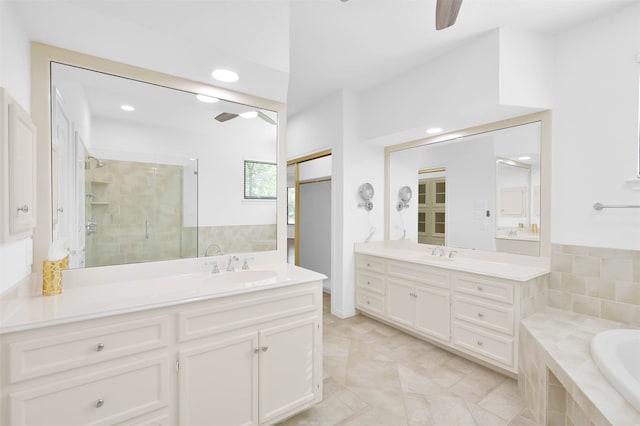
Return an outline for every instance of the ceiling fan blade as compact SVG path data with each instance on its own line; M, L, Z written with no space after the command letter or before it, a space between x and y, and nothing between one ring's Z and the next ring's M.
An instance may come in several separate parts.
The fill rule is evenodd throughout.
M453 25L456 22L457 16L461 6L462 0L437 0L436 9L436 30L441 30Z
M220 122L225 122L234 118L238 117L238 114L229 113L225 112L223 112L221 113L215 117L216 120Z
M258 111L258 116L266 122L273 125L276 125L276 121L261 111Z

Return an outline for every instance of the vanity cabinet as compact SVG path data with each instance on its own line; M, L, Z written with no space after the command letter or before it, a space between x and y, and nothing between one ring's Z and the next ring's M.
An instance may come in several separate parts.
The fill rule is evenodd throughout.
M387 265L387 304L386 317L390 320L412 328L419 333L446 342L450 340L450 305L449 272L420 265L402 262L389 261Z
M36 222L36 193L35 189L36 181L36 129L29 115L4 89L0 88L0 201L0 243L26 238L32 235Z
M0 424L16 426L66 426L92 424L145 425L268 425L276 423L322 400L322 282L318 281L148 310L0 335L0 355L4 362L0 371Z
M528 288L530 281L520 282L445 268L356 253L356 307L363 313L439 344L456 352L496 367L513 375L518 373L518 322L521 316L520 303L523 287Z
M519 316L515 302L515 294L520 292L516 283L510 281L484 277L479 275L457 272L452 280L453 296L452 344L460 350L471 354L510 370L516 368L516 355L518 340L516 334L517 325L516 320Z
M36 425L62 425L111 424L122 422L168 407L169 399L170 364L167 349L169 342L169 316L156 315L146 318L139 315L133 315L126 319L116 317L115 321L94 320L76 324L55 326L2 337L2 358L8 360L3 369L1 390L2 404L0 423L17 426Z

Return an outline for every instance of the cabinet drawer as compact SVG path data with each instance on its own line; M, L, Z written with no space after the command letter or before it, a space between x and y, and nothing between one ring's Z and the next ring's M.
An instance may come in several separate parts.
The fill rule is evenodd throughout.
M436 268L418 264L403 262L390 261L387 266L388 275L408 279L435 286L449 289L449 273L447 270L440 268Z
M455 274L453 281L453 286L455 291L510 304L513 304L514 294L513 283L502 282L488 279L476 275L468 274Z
M454 296L454 318L463 320L504 333L512 336L514 331L513 309L509 306L502 306L475 298L470 298L459 296Z
M51 328L47 334L52 337L39 338L11 343L9 345L10 379L11 383L63 371L149 350L167 346L169 321L167 315L152 318L119 323L102 327L90 327L76 332L64 333L64 328Z
M466 350L493 360L510 367L513 365L513 339L500 336L485 330L454 321L452 335L452 341L454 345Z
M262 295L251 298L246 296L228 301L223 300L218 303L207 303L205 308L196 309L180 312L178 316L178 340L181 342L216 334L290 316L314 312L322 306L321 291L319 285L312 288L306 288L294 290L286 289L274 295L266 296Z
M356 254L356 268L357 268L371 272L376 272L384 275L385 267L385 263L384 259L360 254Z
M382 294L386 293L385 292L385 281L383 276L375 276L370 274L362 273L359 269L356 273L356 286L366 289L370 291Z
M356 292L356 306L364 310L373 312L382 315L384 314L384 297L374 293L359 289Z
M168 402L168 361L166 357L156 358L124 364L120 367L104 370L97 374L78 376L68 375L69 378L57 381L53 384L32 388L28 390L9 394L11 424L15 426L37 425L64 426L91 424L96 425L113 424L167 406Z

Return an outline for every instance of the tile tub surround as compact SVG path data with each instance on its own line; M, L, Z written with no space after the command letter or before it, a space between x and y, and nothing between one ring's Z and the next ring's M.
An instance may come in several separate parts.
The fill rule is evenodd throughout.
M202 257L208 247L212 244L216 244L222 249L224 253L245 253L261 251L270 251L276 249L277 231L277 224L257 224L255 225L202 226L196 229L195 227L186 227L182 229L182 257L196 257L196 247L198 247L198 256ZM215 254L215 250L211 252Z
M518 380L518 386L534 419L540 424L584 424L585 419L596 425L632 425L640 424L640 413L633 408L607 381L593 361L590 351L590 343L593 336L604 330L626 327L622 323L595 318L590 316L552 308L548 308L521 321L520 338L520 372Z
M635 327L640 327L640 250L624 250L554 244L552 247L550 287L548 293L548 305L552 307L619 322Z

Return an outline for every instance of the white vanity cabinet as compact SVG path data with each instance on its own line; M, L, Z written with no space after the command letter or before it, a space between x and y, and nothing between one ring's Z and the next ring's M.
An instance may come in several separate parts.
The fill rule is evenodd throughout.
M448 342L450 337L450 305L449 272L441 269L403 262L387 261L387 304L386 317L390 320L412 328L419 333L441 341Z
M306 286L277 296L257 297L248 305L248 300L240 299L180 313L178 317L179 340L185 342L179 346L179 423L183 425L217 424L224 425L245 425L272 424L305 407L321 398L321 310L321 295L319 287Z
M542 284L537 276L523 281L518 281L461 271L447 267L447 259L436 259L444 267L400 260L398 255L388 258L355 252L356 306L361 312L431 341L465 356L478 360L513 375L518 373L518 322L522 316L520 302L531 297ZM530 312L530 307L522 312Z
M0 243L30 237L36 222L36 193L35 189L36 181L36 129L29 115L4 89L0 87L0 206Z
M151 316L130 315L125 318L120 316L107 321L103 319L50 327L2 336L1 354L4 359L1 384L2 412L0 423L14 426L39 425L55 425L113 424L132 420L152 412L159 416L169 405L170 360L167 351L169 343L169 316L156 314Z
M385 276L385 260L381 258L357 254L355 261L356 265L355 300L356 307L364 311L379 315L384 315L385 311L385 293L386 289Z
M452 344L458 349L511 371L517 372L517 322L519 318L519 306L514 302L519 299L519 284L511 281L460 272L456 272L453 276L452 283L453 294L452 323Z
M16 426L67 426L93 424L106 425L271 425L307 408L322 400L322 281L303 283L128 313L0 334L0 356L3 360L0 378L0 424ZM65 293L59 299L62 308Z

